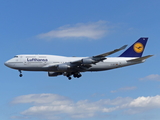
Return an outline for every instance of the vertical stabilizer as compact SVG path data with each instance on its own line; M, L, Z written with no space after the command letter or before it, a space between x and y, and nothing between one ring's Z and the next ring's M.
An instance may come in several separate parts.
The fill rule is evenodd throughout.
M145 48L146 44L148 40L149 39L145 37L141 37L143 38L138 39L135 43L124 52L118 57L141 57Z

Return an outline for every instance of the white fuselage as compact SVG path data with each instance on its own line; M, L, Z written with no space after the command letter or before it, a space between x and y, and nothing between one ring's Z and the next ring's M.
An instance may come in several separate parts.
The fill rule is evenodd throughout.
M62 56L48 55L18 55L4 63L6 64L5 65L11 68L19 70L32 71L47 71L60 72L64 72L62 71L58 71L56 67L50 67L52 66L56 66L56 65L70 62L86 58L87 57L66 57ZM104 60L95 64L92 64L90 68L85 71L99 71L112 69L126 66L140 63L145 61L133 62L127 62L128 60L135 59L135 57L106 57L108 58Z

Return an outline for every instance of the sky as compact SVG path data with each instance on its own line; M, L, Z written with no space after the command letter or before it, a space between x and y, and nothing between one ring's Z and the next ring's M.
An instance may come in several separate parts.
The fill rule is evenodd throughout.
M72 0L29 0L0 0L0 38L1 52L0 66L1 70L0 83L0 119L5 120L107 120L105 119L114 120L159 120L160 114L160 76L159 69L160 49L159 45L160 17L159 13L160 9L160 0ZM76 78L69 80L64 76L52 77L48 77L47 72L37 72L23 71L23 77L19 78L19 71L8 68L4 65L4 62L19 54L44 54L68 56L76 56L80 57L85 56L92 56L104 53L115 49L127 44L129 46L141 37L150 37L143 55L155 55L145 61L145 63L107 71L97 72L88 72L82 73L82 77L78 79ZM117 57L124 51L121 51L110 56L111 57Z

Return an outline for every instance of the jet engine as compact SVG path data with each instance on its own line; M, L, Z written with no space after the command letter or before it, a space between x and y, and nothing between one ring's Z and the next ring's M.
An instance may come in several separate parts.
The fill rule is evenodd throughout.
M69 69L71 67L69 65L65 64L61 64L57 66L57 70L61 71L65 71Z
M82 64L92 64L96 63L96 61L90 58L86 58L88 59L82 59Z

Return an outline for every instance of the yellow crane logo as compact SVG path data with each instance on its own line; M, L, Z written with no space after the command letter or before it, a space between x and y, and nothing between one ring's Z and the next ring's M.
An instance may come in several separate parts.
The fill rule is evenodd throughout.
M139 53L143 52L144 48L143 44L138 42L139 43L135 43L133 49L134 47L134 51L138 53Z

